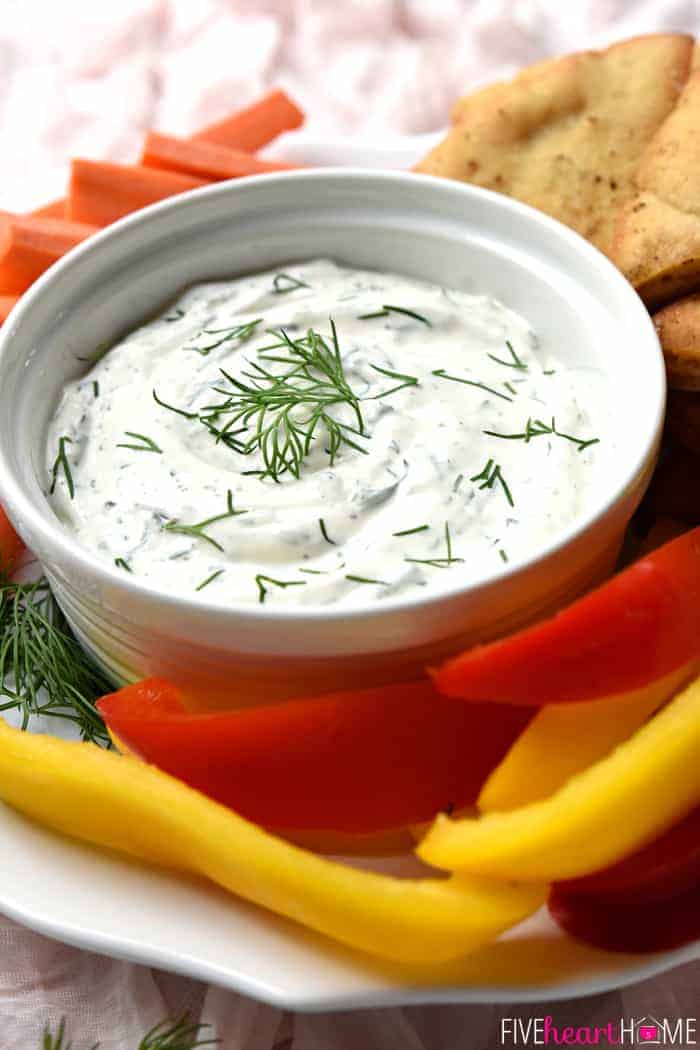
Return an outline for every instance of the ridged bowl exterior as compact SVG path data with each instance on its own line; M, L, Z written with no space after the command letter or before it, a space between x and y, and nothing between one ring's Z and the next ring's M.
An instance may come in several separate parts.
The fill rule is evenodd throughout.
M331 169L243 179L202 189L128 217L71 252L25 295L0 333L0 497L18 531L43 564L67 617L82 641L118 682L156 673L176 680L204 706L261 701L411 676L459 648L496 636L565 603L611 569L627 524L649 480L658 450L665 402L664 364L653 326L637 295L607 259L571 231L537 212L497 194L426 176L355 169ZM470 291L491 294L528 318L543 346L564 361L602 368L611 407L610 433L599 448L607 475L587 513L525 563L506 566L468 586L456 585L427 597L379 602L349 612L330 607L276 611L268 606L217 606L198 595L186 598L159 591L100 561L77 545L55 516L47 499L45 432L63 384L87 368L80 359L142 322L189 284L253 271L316 256L330 256L345 264L398 272Z

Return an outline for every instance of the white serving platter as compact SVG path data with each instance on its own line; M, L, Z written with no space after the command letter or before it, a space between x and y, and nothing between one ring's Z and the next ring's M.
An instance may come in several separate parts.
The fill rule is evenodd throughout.
M608 953L582 945L564 935L543 910L494 943L458 963L431 969L404 969L365 957L246 903L205 882L155 870L48 832L0 803L0 911L20 923L66 943L211 982L290 1010L310 1011L434 1003L515 1003L577 998L632 984L700 957L700 941L672 951L643 955ZM316 138L299 131L281 138L266 154L301 164L408 168L441 137L437 134L374 142ZM396 874L414 874L417 862L408 856L369 861L367 866ZM50 721L37 728L56 731Z

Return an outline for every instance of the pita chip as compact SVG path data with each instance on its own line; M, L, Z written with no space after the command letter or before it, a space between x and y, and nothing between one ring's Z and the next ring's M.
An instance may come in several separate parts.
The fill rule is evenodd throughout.
M509 82L492 85L459 101L453 109L454 126L445 138L417 167L417 171L458 179L507 194L536 207L572 227L607 253L611 251L616 214L636 194L635 174L647 145L673 108L690 70L693 38L679 34L658 34L630 39L601 52L583 52L530 67Z
M657 330L664 354L669 384L675 390L700 391L700 293L682 299L663 308L652 317Z
M637 175L638 193L625 205L617 219L611 256L651 309L700 287L700 70L691 74L675 108L650 142L641 161Z

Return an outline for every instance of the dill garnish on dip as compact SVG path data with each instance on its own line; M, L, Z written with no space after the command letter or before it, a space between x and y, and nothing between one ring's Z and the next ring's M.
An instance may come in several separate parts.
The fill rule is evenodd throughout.
M604 457L614 453L605 434L606 411L596 373L569 369L543 352L526 321L490 297L469 295L397 275L354 270L321 259L234 280L206 283L190 288L158 318L137 329L101 357L86 376L67 385L48 432L45 485L58 516L81 543L114 567L174 592L223 603L282 605L337 604L345 607L430 591L507 569L570 524L586 506L599 481Z

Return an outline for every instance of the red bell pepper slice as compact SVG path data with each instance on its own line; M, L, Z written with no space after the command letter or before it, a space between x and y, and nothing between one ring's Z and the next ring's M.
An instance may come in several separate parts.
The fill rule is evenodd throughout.
M258 823L276 829L320 829L360 834L429 820L440 810L474 803L484 780L532 716L529 709L492 705L469 705L441 696L428 679L254 708L208 714L188 714L174 685L161 679L148 679L104 697L97 705L112 733L137 755Z
M614 865L588 876L559 882L556 886L557 893L567 898L580 898L589 897L601 903L608 902L612 907L622 902L624 905L643 904L686 892L700 885L700 806L654 841Z
M548 903L550 913L556 922L571 936L594 946L608 950L626 952L652 952L670 950L700 937L700 886L695 886L682 893L647 903L610 902L608 898L568 895L556 887L552 889Z
M530 705L593 700L638 689L700 658L700 528L696 528L649 554L555 616L504 639L472 649L448 661L433 674L436 685L446 695L478 702L492 701Z
M24 548L22 541L13 528L2 507L0 507L0 576L10 576Z

